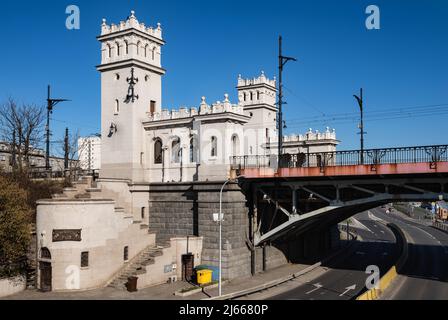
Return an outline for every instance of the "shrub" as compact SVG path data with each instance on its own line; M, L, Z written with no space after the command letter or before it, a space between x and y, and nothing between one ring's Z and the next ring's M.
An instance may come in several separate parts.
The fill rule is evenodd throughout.
M9 177L0 175L0 268L0 276L11 276L19 274L25 263L30 240L30 230L31 212L28 200L27 191L19 186L19 184Z

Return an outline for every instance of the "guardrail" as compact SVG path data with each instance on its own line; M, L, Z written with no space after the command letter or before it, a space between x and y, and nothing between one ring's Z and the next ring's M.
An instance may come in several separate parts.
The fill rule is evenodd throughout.
M279 160L277 155L261 155L235 156L230 158L232 169L259 168L269 167L292 168L320 167L333 166L360 165L396 164L403 163L429 163L434 164L438 162L444 162L448 161L448 145L435 145L431 146L422 146L391 148L359 150L311 153L282 154Z
M441 230L448 233L448 224L439 222L438 221L434 221L433 223L433 227L437 229Z

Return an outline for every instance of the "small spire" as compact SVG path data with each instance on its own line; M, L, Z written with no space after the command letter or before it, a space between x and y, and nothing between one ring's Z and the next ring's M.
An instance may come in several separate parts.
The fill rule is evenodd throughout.
M102 20L102 26L105 26L106 24L106 20L104 17Z
M159 21L157 24L157 29L160 30L161 28L161 24Z
M135 18L135 11L133 10L132 9L130 18Z
M226 92L226 94L224 94L225 99L224 102L229 102L229 96Z
M206 98L207 97L203 96L201 98L201 105L207 104L206 103Z

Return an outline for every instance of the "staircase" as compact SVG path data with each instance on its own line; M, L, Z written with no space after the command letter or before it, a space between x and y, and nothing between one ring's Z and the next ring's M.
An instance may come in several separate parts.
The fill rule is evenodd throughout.
M118 274L114 277L113 281L108 284L108 287L111 287L122 290L126 290L126 283L128 282L128 278L141 275L146 273L146 266L151 265L156 263L156 258L163 255L163 247L159 246L150 246L145 249L133 259L126 264Z

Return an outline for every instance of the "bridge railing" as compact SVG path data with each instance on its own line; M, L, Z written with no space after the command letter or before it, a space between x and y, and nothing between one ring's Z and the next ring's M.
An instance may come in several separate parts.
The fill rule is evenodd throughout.
M278 155L261 155L239 156L231 157L231 165L232 169L258 168L278 168L296 168L338 166L360 165L398 164L401 163L428 163L433 164L448 161L448 145L434 145L432 146L424 146L406 147L375 149L357 150L311 153L282 154L278 162Z

